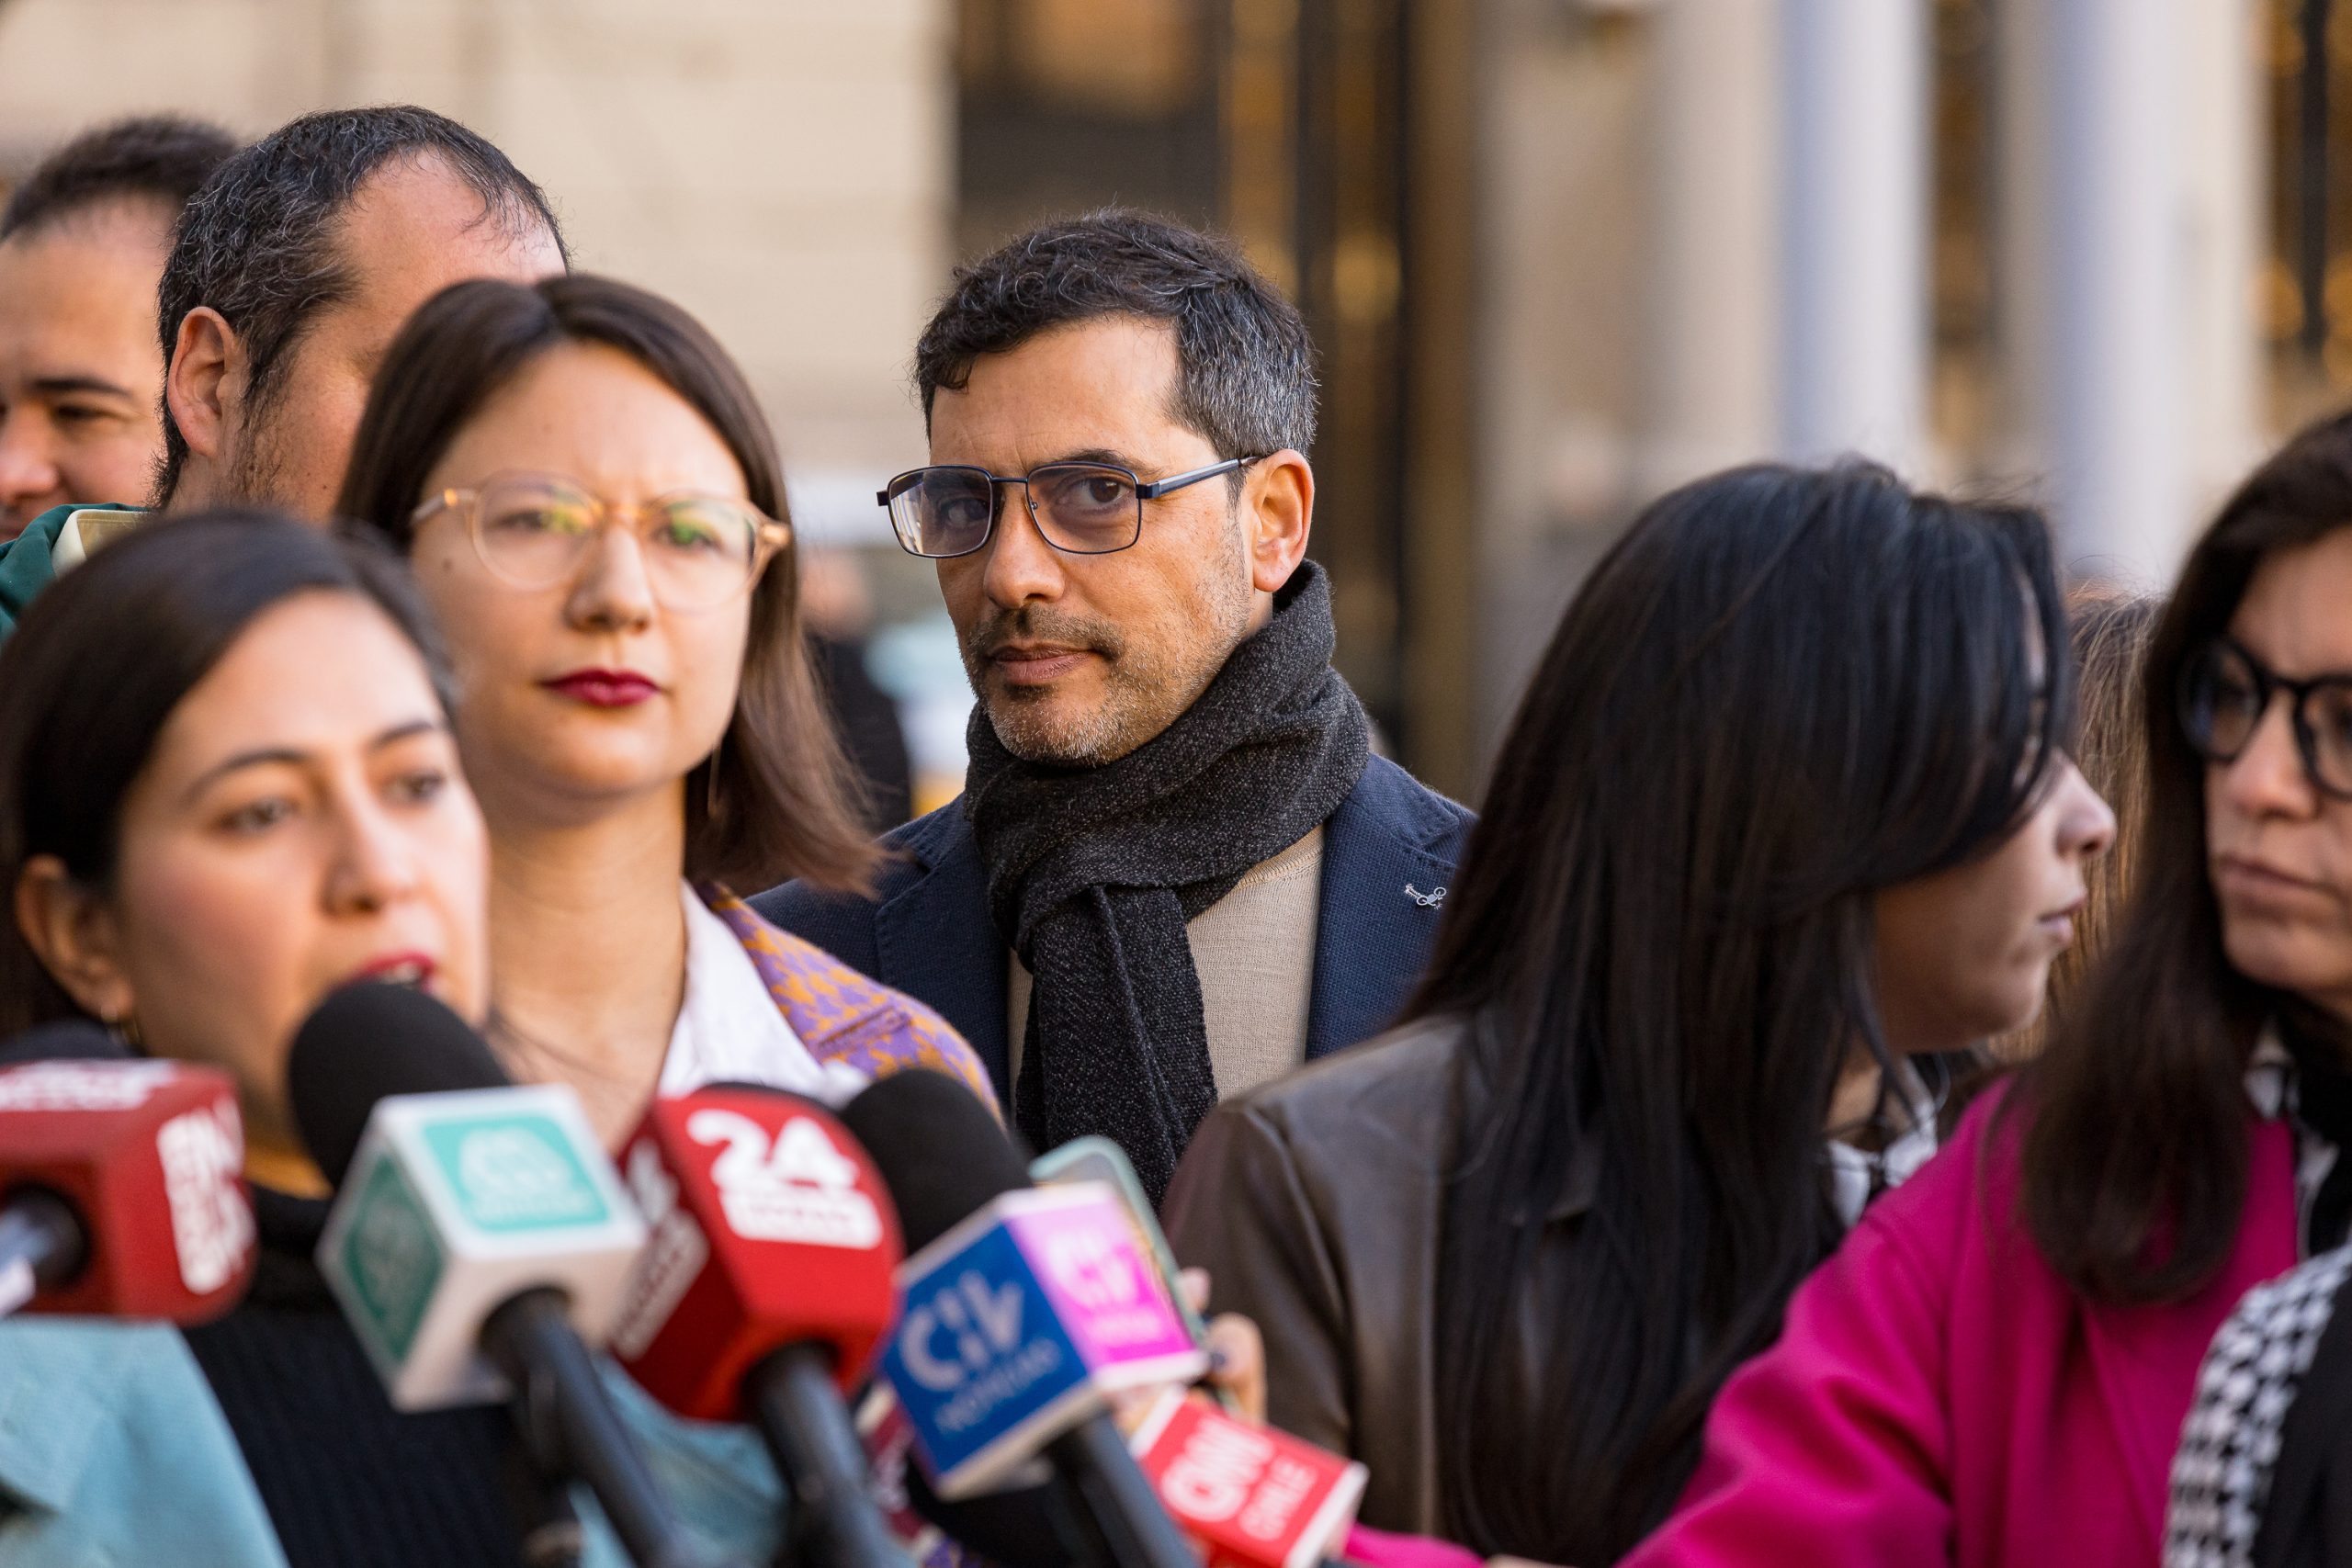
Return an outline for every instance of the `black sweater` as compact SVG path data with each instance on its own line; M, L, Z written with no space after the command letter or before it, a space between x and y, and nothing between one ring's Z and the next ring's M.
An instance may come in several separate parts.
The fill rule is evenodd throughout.
M238 1442L292 1568L413 1568L420 1564L513 1568L523 1561L517 1516L524 1472L504 1408L493 1406L404 1415L394 1412L359 1343L343 1319L311 1260L328 1205L255 1189L261 1252L254 1285L243 1303L219 1321L185 1333Z

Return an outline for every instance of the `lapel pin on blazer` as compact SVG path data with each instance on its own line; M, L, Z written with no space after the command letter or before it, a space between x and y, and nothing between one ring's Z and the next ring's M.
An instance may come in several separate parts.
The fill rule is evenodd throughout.
M1441 905L1449 891L1448 887L1441 886L1429 893L1423 894L1409 881L1404 887L1404 894L1422 908L1435 908Z

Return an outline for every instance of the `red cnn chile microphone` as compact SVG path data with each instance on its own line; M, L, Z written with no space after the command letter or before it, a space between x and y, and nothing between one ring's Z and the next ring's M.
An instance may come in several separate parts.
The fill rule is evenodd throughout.
M38 1051L13 1041L5 1059L39 1058L0 1069L0 1317L17 1310L199 1323L222 1314L241 1298L255 1260L255 1228L243 1180L243 1127L232 1080L217 1069L136 1057L95 1025L62 1025L45 1031Z
M865 1454L842 1396L864 1381L898 1306L894 1272L903 1255L897 1218L882 1181L862 1146L822 1106L796 1095L756 1086L714 1086L655 1102L622 1155L623 1172L650 1230L611 1348L639 1383L670 1409L691 1418L750 1422L762 1433L794 1505L791 1527L797 1559L815 1568L913 1568L865 1490Z
M1284 1433L1235 1418L1204 1398L1171 1390L1129 1438L1130 1447L1164 1506L1203 1553L1206 1568L1313 1568L1333 1556L1349 1529L1367 1482L1367 1468Z

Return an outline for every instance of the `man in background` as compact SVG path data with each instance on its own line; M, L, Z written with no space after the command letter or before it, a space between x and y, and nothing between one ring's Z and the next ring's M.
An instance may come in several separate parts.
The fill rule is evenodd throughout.
M1329 580L1306 557L1313 509L1316 391L1310 340L1300 314L1227 243L1148 214L1115 209L1030 231L962 271L915 349L931 465L898 477L887 493L901 545L933 559L976 694L965 795L886 839L896 852L870 900L826 897L795 883L753 902L773 921L939 1010L986 1061L1020 1128L1042 1149L1092 1133L1119 1142L1156 1201L1200 1119L1216 1103L1387 1026L1424 966L1469 815L1371 752L1368 716L1334 670Z
M417 107L394 106L317 112L293 120L224 163L187 205L175 234L149 324L164 352L162 447L151 501L165 513L253 501L324 523L334 501L376 366L410 313L447 285L478 276L529 281L567 267L560 229L543 192L491 143L451 119ZM0 630L5 630L36 592L112 528L130 525L139 513L59 505L44 513L0 553Z
M234 139L214 126L175 116L145 116L108 123L76 137L42 161L0 210L0 540L13 539L41 513L63 504L138 502L148 495L163 444L160 411L164 360L155 337L156 295L174 227L187 200L236 150Z

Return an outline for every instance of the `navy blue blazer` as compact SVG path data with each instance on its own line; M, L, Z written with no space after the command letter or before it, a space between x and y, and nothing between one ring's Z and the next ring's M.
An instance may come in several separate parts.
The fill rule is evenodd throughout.
M1367 1039L1392 1023L1428 961L1441 910L1432 897L1449 885L1473 817L1465 808L1420 784L1396 764L1376 756L1326 824L1306 1047L1309 1060ZM943 1014L985 1062L1001 1101L1010 1105L1006 950L993 925L976 837L957 800L891 832L883 841L901 857L885 864L873 899L819 893L795 881L752 899L756 913L886 985L910 994Z

